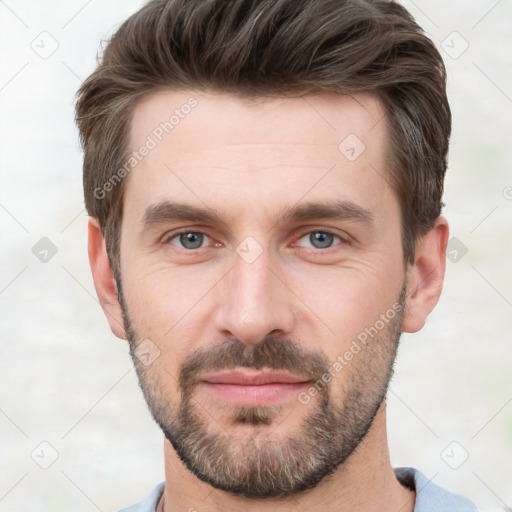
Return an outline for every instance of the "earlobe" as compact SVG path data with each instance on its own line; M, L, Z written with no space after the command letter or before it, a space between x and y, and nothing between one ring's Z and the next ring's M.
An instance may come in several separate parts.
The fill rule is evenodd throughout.
M415 253L414 264L410 265L407 274L407 295L404 315L402 321L402 331L407 332L417 332L424 326L426 319L437 303L441 293L445 274L446 260L446 247L448 242L449 232L448 222L444 217L440 216L431 230L418 241Z
M88 225L88 254L95 287L100 303L110 325L112 331L119 339L126 339L122 311L117 296L117 288L108 256L105 242L98 220L90 217Z

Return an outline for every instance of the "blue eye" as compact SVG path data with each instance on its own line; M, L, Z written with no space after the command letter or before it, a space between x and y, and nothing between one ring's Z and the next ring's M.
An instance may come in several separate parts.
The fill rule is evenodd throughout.
M177 233L169 238L166 243L171 243L179 248L192 251L201 248L210 241L210 237L201 232L187 231L182 231L184 232ZM315 249L328 249L335 245L337 239L338 243L343 241L340 237L325 231L317 230L305 234L298 240L308 240L304 246Z
M328 232L322 231L314 231L304 235L301 239L306 238L313 248L318 249L324 249L329 248L334 245L335 239L342 240L334 234Z
M183 232L175 235L169 240L172 244L174 240L178 240L182 247L186 249L191 250L200 248L203 244L204 240L208 237L202 233L196 232Z

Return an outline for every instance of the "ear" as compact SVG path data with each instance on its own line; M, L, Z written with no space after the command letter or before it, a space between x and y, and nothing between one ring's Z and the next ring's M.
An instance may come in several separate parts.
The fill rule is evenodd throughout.
M431 230L419 240L416 246L414 263L408 266L407 275L407 296L404 315L402 321L402 331L411 333L419 331L424 325L427 317L436 305L440 296L445 275L446 261L446 250L449 234L448 222L444 217L440 216Z
M101 230L99 223L96 218L90 218L88 225L88 254L95 287L100 303L109 323L112 332L120 339L126 339L122 311L117 296L117 287L106 249L106 245Z

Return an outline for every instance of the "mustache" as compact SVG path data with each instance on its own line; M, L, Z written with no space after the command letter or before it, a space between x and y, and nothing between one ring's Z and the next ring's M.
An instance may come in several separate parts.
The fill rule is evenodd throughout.
M229 370L242 367L259 370L265 368L284 371L314 381L321 379L323 374L327 372L329 367L327 358L323 353L306 349L293 340L267 337L260 342L248 345L236 340L226 340L206 348L199 348L187 356L183 362L179 374L179 384L182 390L188 390L194 385L202 374L216 371Z

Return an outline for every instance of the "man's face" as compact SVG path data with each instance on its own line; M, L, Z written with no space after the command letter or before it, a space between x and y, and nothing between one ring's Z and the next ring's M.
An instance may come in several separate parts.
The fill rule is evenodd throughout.
M134 361L151 412L185 465L203 481L237 495L256 498L286 496L312 487L346 460L367 433L383 401L391 373L400 334L405 282L400 232L400 210L384 165L386 131L382 106L370 96L346 97L327 95L297 99L253 101L226 95L168 92L151 95L138 105L132 121L131 146L135 151L153 138L157 143L130 174L125 193L121 241L122 311ZM198 102L160 142L154 131L193 96Z

